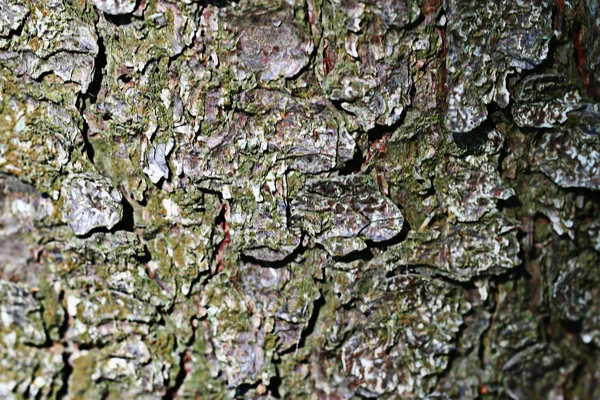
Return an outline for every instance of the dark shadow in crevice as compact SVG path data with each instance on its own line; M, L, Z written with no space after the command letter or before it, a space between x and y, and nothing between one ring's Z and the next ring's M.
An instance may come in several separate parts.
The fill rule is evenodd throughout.
M65 305L65 291L63 290L62 289L58 297L58 303L63 310L64 314L64 317L62 322L59 327L59 330L58 334L62 341L66 337L68 330L70 326L69 321L69 314L67 309Z
M513 195L506 199L500 199L496 201L497 209L501 212L503 212L508 209L516 209L523 206L519 199L517 195Z
M367 262L371 260L375 257L371 249L371 246L367 245L365 249L357 251L352 252L343 256L334 256L333 258L336 262L347 263L352 263L356 261L360 261L361 260Z
M82 128L81 130L83 142L82 154L85 154L90 162L94 164L95 151L93 147L89 141L89 126L87 121L85 117L86 103L86 95L80 95L77 100L77 106L80 111L82 123Z
M111 234L117 231L121 231L134 232L135 225L134 218L134 210L131 204L123 196L122 203L122 217L120 221L110 230Z
M145 252L141 255L134 255L133 257L137 262L141 264L145 264L149 263L152 259L151 253L150 252L146 244L144 244L143 247L143 252Z
M600 208L600 190L593 190L588 188L578 187L572 187L570 188L561 188L564 190L572 193L576 196L581 194L584 198L584 199L589 201L593 203Z
M103 39L100 35L97 42L98 46L98 53L95 60L94 73L91 82L85 95L89 97L91 105L92 104L96 103L98 96L102 86L103 74L103 70L107 65L107 57L106 50Z
M365 133L363 131L362 135L367 135L367 149L361 149L359 143L356 144L355 151L352 159L346 163L343 167L338 170L340 176L360 173L366 162L373 144L383 139L387 136L388 138L392 136L395 131L401 126L405 118L406 110L405 110L397 122L391 126L382 125L376 124L374 128Z
M117 26L125 26L130 24L135 20L141 19L131 14L123 14L115 15L109 14L104 12L103 14L107 21ZM139 0L136 5L135 9L137 9L139 5Z
M326 303L325 298L322 293L320 297L314 301L313 306L313 310L311 316L305 329L301 332L301 336L297 346L293 346L288 350L281 353L282 355L291 352L293 352L300 348L304 347L306 339L309 336L313 333L316 327L320 311L324 307Z
M400 29L405 32L411 32L416 30L419 26L425 22L425 14L422 12L420 12L419 15L416 20L407 24L403 25L401 25L402 27L397 29ZM443 11L437 11L440 15ZM398 27L391 26L391 28L396 28Z
M211 5L218 8L224 8L230 6L233 2L233 0L204 0L200 2L205 6Z
M367 132L368 141L370 145L381 139L385 136L391 136L398 128L402 123L405 117L406 111L404 111L397 122L390 126L376 124L374 128L373 128Z
M43 82L44 78L47 76L53 75L55 71L51 70L49 71L45 71L41 73L35 78L31 77L32 80L39 83ZM47 99L50 103L55 104L57 104L55 100L54 102L52 99Z
M563 330L575 336L579 337L581 333L583 330L583 324L582 320L574 321L566 319L561 319L561 326Z
M92 164L96 163L94 161L95 151L93 147L89 141L88 138L89 127L84 118L83 120L83 127L82 131L83 141L84 142L83 147L83 153L85 153Z
M68 397L69 393L69 381L71 376L73 372L73 368L69 361L71 354L70 352L64 351L62 354L62 358L63 368L60 373L62 381L62 385L56 393L56 399L63 399Z
M87 239L91 238L94 234L100 233L104 233L104 234L112 232L105 227L97 227L92 229L88 232L84 234L78 235L75 236L79 239Z
M234 397L236 399L243 399L247 398L247 394L252 390L257 388L258 384L258 383L251 384L247 383L243 383L236 387Z
M227 223L225 216L226 214L226 208L224 204L219 211L219 214L215 217L213 226L222 226Z
M262 267L274 268L274 269L286 267L291 263L297 260L307 249L307 247L305 247L301 244L295 248L294 251L280 260L270 261L265 260L261 260L249 255L243 254L240 255L240 261L245 262L258 265ZM302 242L302 239L299 241Z
M281 386L282 382L282 380L280 376L279 377L279 372L278 370L276 375L270 379L269 383L266 387L268 392L271 396L273 398L279 399L282 398L280 393L279 390Z
M183 384L187 375L186 365L191 359L191 352L188 348L180 354L179 370L172 385L168 388L164 396L163 395L163 400L173 400L177 399L177 395Z
M8 38L14 37L18 37L22 36L23 30L25 25L29 19L31 13L28 10L27 12L19 25L16 29L12 29L9 31Z
M468 132L456 132L452 133L455 144L461 149L470 154L477 154L482 152L488 139L489 132L494 129L493 125L487 120L478 127Z
M338 169L338 173L340 176L351 175L355 174L360 172L364 159L362 151L357 144L356 146L354 154L352 159L346 162L342 167Z
M197 285L202 281L205 285L210 280L212 273L208 270L200 273L195 277L191 280L189 282L189 292L184 297L189 298L198 294L198 293L195 289Z
M368 240L366 241L368 248L373 249L377 249L383 251L387 250L390 247L398 244L406 240L408 234L412 229L409 223L405 220L401 230L397 235L392 238L388 240L377 242L372 241Z
M94 342L82 343L78 344L77 349L79 351L100 350L106 348L115 344L115 342L110 341L92 341ZM108 322L103 320L102 324L106 324ZM117 341L116 342L121 342L121 340Z
M102 37L99 36L97 44L98 44L98 53L95 60L95 64L93 76L87 91L85 94L80 95L79 100L78 98L80 112L82 116L85 115L85 112L87 105L86 101L89 99L90 104L95 104L102 85L102 73L107 63L106 50L104 46ZM95 151L89 140L89 126L84 116L83 121L82 133L83 139L83 153L85 153L92 164L94 164Z
M508 139L504 142L504 143L498 157L498 163L497 167L498 173L501 177L506 178L504 174L504 163L505 161L512 152L509 148Z

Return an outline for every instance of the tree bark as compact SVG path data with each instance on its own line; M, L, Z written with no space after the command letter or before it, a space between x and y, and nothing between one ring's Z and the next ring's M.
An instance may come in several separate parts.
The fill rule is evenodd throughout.
M0 397L4 399L404 398L409 399L585 399L600 398L600 259L600 12L596 0L506 2L465 0L276 0L262 1L0 0Z

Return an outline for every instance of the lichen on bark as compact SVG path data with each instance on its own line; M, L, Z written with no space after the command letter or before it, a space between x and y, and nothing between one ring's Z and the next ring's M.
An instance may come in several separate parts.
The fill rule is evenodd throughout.
M0 0L0 397L4 399L165 399L230 398L393 399L600 398L600 285L600 44L599 8L594 0L514 2L439 0L263 0L219 1L127 0Z

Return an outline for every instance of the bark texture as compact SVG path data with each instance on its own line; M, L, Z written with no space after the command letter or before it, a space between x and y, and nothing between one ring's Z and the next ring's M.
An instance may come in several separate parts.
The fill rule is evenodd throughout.
M239 398L333 399L600 399L600 9L597 1L355 0L172 1L168 0L0 0L0 399L216 399Z

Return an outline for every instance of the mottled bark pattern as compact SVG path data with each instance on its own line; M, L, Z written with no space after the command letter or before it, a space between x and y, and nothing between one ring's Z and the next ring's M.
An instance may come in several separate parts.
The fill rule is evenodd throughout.
M317 399L600 399L600 8L595 0L480 1L476 0L140 0L0 0L0 399L201 399L256 398Z

